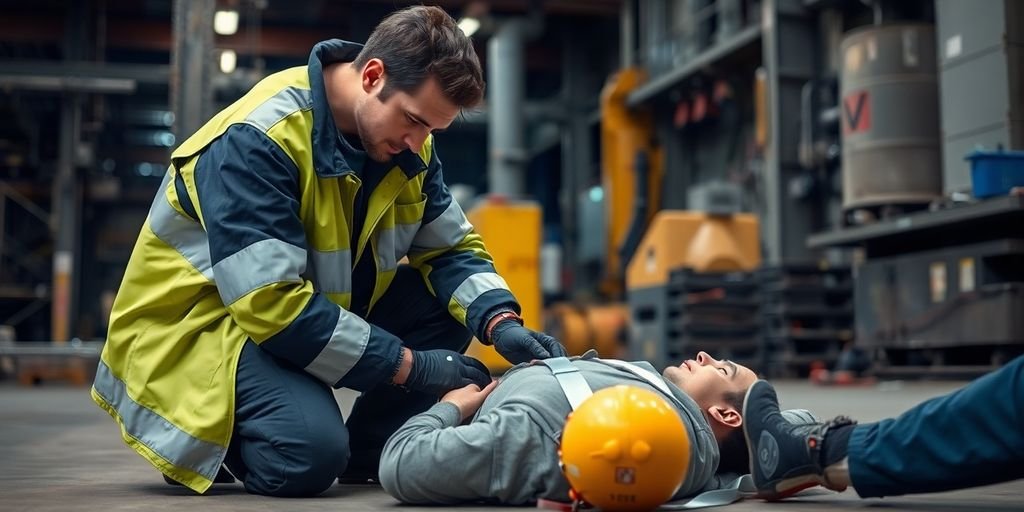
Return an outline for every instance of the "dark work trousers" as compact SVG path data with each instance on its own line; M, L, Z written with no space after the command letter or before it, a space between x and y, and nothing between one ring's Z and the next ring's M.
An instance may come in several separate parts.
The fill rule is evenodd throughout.
M408 391L383 383L357 399L349 421L345 424L331 388L299 368L276 358L250 341L243 349L237 370L235 427L225 463L250 493L275 496L313 496L329 488L338 476L345 472L375 477L381 450L388 437L410 417L427 409L438 400L437 396ZM470 331L454 320L427 289L419 271L401 265L391 286L374 307L367 320L402 339L403 345L413 350L442 348L464 352L472 338Z
M848 460L851 481L860 497L876 497L945 491L1024 478L1024 356L1020 356L997 370L970 383L953 393L925 401L896 418L875 423L856 426L849 440Z

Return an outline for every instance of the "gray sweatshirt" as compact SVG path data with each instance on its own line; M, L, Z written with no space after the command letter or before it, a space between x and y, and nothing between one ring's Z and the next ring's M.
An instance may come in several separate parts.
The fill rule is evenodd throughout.
M520 365L507 372L468 425L460 425L460 413L455 405L442 402L406 422L387 442L380 463L379 478L385 490L400 501L412 504L452 504L480 500L515 505L531 503L539 498L568 501L568 484L559 468L557 453L561 431L571 408L557 380L547 367ZM670 382L665 383L684 407L678 410L691 440L691 455L686 479L674 498L683 498L721 485L715 474L719 461L718 446L708 423L696 403ZM578 360L573 362L594 391L618 384L634 385L660 393L657 389L633 374L594 361ZM635 362L639 366L659 375L648 362Z

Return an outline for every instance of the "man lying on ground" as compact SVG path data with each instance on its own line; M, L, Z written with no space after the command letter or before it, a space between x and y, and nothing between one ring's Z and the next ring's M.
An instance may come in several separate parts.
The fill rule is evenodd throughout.
M407 421L386 443L379 467L380 481L386 491L400 501L412 504L451 504L481 501L512 505L527 504L541 499L568 502L569 486L559 466L558 450L561 433L572 406L552 369L543 364L515 366L500 379L481 389L474 384L449 392L433 407ZM747 473L748 456L742 433L742 402L747 390L758 378L751 369L727 360L718 360L703 352L677 366L668 366L660 376L646 361L620 367L598 358L591 352L570 362L593 391L624 383L660 393L675 409L685 425L691 451L685 479L673 498L677 499L724 486L732 474ZM793 411L786 414L793 421L814 421L807 411Z

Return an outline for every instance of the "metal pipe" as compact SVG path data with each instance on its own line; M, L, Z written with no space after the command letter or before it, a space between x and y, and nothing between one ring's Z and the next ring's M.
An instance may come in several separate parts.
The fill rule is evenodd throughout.
M80 197L78 193L77 156L81 133L83 97L79 92L61 97L59 136L59 151L57 172L53 183L51 229L55 233L53 259L53 298L51 306L51 337L57 344L66 342L75 330L75 319L77 315L77 265L80 255ZM84 31L89 13L89 2L76 2L65 20L67 28L64 42L65 58L70 61L84 60L88 36Z
M622 3L621 12L620 43L621 43L620 54L621 68L627 68L632 67L636 61L635 51L636 47L636 8L634 0L624 0Z
M525 88L523 50L525 40L526 22L520 19L512 19L502 23L495 34L488 42L488 72L489 104L488 131L490 144L488 174L490 192L515 197L522 196L525 191L524 178L527 155L524 133L523 105Z
M89 93L129 94L135 92L137 84L134 80L111 78L97 78L70 76L43 76L21 75L0 75L0 87L10 90L15 89L41 91L50 91L74 93L76 92Z
M79 140L81 116L81 97L77 94L62 98L60 129L60 148L57 174L54 183L52 227L56 234L53 261L53 294L51 328L51 337L60 344L68 340L73 329L75 286L75 263L79 250L78 207L77 180L75 174L76 163L75 154Z
M170 100L175 117L174 133L177 141L183 141L206 122L212 113L212 95L211 78L214 44L212 21L215 13L215 0L175 0L173 16L173 47L170 87Z

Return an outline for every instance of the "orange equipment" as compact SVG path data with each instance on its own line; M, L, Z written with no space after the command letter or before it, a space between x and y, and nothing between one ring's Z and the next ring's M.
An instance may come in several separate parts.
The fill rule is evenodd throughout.
M698 272L752 271L760 266L759 225L755 215L741 213L724 216L694 211L663 210L656 215L628 267L626 280L628 289L632 289L666 285L670 271L684 267L691 268Z
M628 306L623 303L615 303L599 305L577 305L566 303L557 303L548 308L545 319L545 331L561 341L570 355L579 355L594 348L602 357L617 359L625 357L629 313Z

